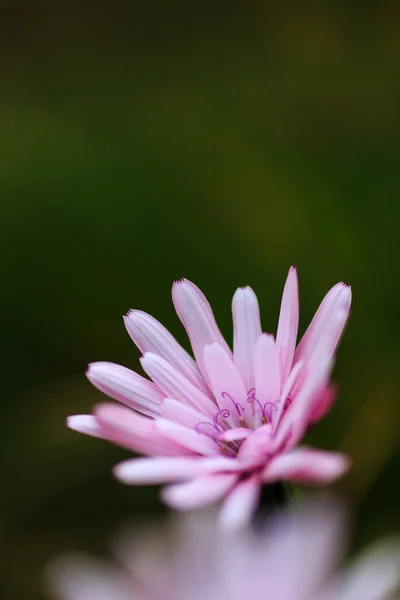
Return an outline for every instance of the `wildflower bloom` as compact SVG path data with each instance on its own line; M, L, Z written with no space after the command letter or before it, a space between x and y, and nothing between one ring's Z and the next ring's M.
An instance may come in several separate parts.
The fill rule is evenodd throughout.
M48 573L51 586L59 600L201 600L208 598L223 600L338 600L389 600L400 580L400 551L398 542L393 540L380 543L338 573L336 569L343 545L344 530L342 518L334 506L314 504L268 522L265 535L255 535L254 530L245 528L238 532L220 535L212 518L201 515L176 521L170 529L169 534L161 537L159 526L155 539L138 536L137 527L131 539L128 535L114 543L119 566L81 556L59 558L49 566Z
M130 459L116 466L115 475L127 484L171 483L163 491L163 498L170 506L184 510L194 509L225 498L220 519L226 527L233 527L249 519L256 507L261 485L286 480L301 483L326 484L342 475L349 465L344 455L297 446L310 424L315 423L329 410L334 396L329 380L335 350L348 316L351 300L351 289L342 283L335 285L324 298L305 334L296 348L299 313L297 271L291 267L284 289L276 337L262 332L257 297L249 287L237 289L232 304L234 332L233 353L221 334L205 296L193 283L185 280L174 283L172 294L175 309L188 334L196 361L191 357L159 322L145 312L131 310L124 319L129 334L142 353L141 364L151 381L122 366L106 362L97 362L89 366L87 377L98 389L126 406L106 403L95 407L93 415L77 415L69 418L68 423L72 429L111 441L150 457Z

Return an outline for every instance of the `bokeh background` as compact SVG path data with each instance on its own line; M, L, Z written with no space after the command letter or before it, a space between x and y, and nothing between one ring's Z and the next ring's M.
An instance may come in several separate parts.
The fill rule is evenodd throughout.
M356 544L400 529L399 434L399 272L400 9L398 3L293 2L86 0L82 1L2 0L0 7L0 245L1 309L0 530L2 598L44 600L41 570L48 557L64 549L106 550L112 530L125 518L140 520L161 511L157 489L126 488L112 479L111 465L129 454L123 450L65 429L66 415L86 411L102 397L83 377L88 361L111 360L138 369L138 353L123 328L121 316L130 308L142 308L160 319L187 348L186 337L169 299L172 280L185 276L197 283L209 297L223 333L231 337L230 300L236 286L250 284L258 293L265 330L275 331L282 287L290 264L298 265L300 279L302 332L327 289L341 279L353 285L353 313L340 349L335 376L341 395L331 415L308 435L309 443L346 450L354 457L353 473L336 488L356 511Z

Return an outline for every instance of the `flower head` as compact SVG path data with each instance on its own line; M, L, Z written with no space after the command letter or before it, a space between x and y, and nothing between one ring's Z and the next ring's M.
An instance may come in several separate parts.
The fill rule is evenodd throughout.
M214 520L207 514L175 521L168 534L161 537L160 527L152 539L137 533L130 538L126 535L115 544L120 567L81 556L60 558L51 564L48 571L53 588L61 600L201 600L208 599L235 600L389 600L400 579L400 550L398 542L394 540L381 543L368 551L351 565L337 573L337 565L342 553L344 531L342 515L334 505L312 503L275 518L267 524L265 535L256 535L252 529L246 528L238 532L221 535L216 529Z
M172 296L176 311L188 334L196 361L191 357L159 322L144 312L133 310L126 315L125 324L129 334L142 353L141 364L150 380L116 364L102 362L90 364L87 375L93 385L125 406L106 403L95 407L93 415L78 415L68 418L69 427L84 433L106 439L150 457L125 461L115 467L116 477L129 484L172 483L162 491L164 500L174 508L189 510L226 498L220 517L225 526L232 527L247 521L256 507L261 486L281 480L325 484L343 475L349 463L344 455L297 446L310 425L320 419L330 408L334 395L329 382L335 350L348 317L351 300L351 289L342 283L335 285L326 296L296 349L299 312L297 273L292 266L284 288L276 337L262 332L257 297L249 287L237 289L232 304L234 332L233 353L222 336L206 298L193 283L183 279L173 285Z

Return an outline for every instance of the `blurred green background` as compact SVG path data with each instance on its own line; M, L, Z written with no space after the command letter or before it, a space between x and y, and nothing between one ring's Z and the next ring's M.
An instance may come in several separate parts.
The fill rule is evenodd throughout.
M400 528L399 436L399 256L400 14L399 3L280 2L89 1L2 0L0 8L0 206L1 346L2 416L0 421L1 467L0 522L2 599L44 599L41 570L48 557L64 549L105 550L114 527L126 517L140 519L161 509L157 489L127 488L115 482L109 470L128 453L107 443L81 436L64 428L67 414L87 411L102 397L83 377L88 361L110 360L138 369L138 353L124 330L121 317L130 308L141 308L159 318L187 347L187 340L169 299L172 280L185 276L197 283L208 296L223 332L231 338L230 300L236 286L250 284L258 293L265 331L275 331L282 287L290 264L299 267L302 332L327 289L341 279L353 285L353 312L339 352L335 377L341 392L332 414L308 435L308 442L327 448L339 447L354 456L353 473L337 487L357 512L357 543Z

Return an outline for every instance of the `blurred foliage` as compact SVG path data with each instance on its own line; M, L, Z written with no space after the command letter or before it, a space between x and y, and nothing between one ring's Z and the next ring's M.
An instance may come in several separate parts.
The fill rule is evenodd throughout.
M354 287L353 313L339 353L335 376L341 392L333 413L307 436L311 443L348 450L354 458L354 472L337 488L358 511L358 542L398 528L400 495L397 435L399 416L399 286L396 266L399 253L400 16L398 3L314 3L172 2L8 0L0 5L1 90L0 100L1 278L3 282L0 341L2 381L0 532L3 550L2 599L42 598L41 571L46 559L59 550L105 548L110 531L125 517L138 518L161 510L156 489L124 488L110 477L111 466L129 453L65 429L66 415L89 410L102 396L90 387L83 375L87 362L107 359L138 369L138 354L125 333L120 316L132 307L142 308L160 319L187 346L187 341L171 306L169 290L173 280L185 276L196 282L209 297L223 332L231 338L230 300L236 286L250 284L258 294L265 330L275 330L282 286L290 263L299 266L303 330L328 287L343 279Z

